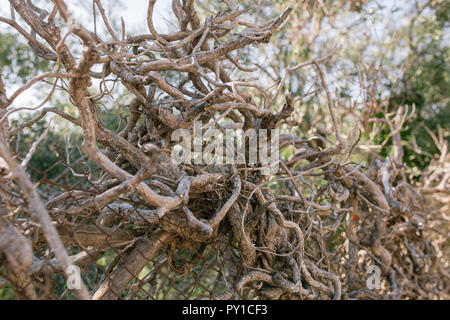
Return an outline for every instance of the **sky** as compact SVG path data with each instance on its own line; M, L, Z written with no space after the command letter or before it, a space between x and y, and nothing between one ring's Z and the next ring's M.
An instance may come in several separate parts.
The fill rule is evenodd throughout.
M124 4L119 6L121 10L120 14L125 19L128 30L137 30L142 28L142 26L146 26L146 15L148 4L148 0L124 0L120 1L114 0L102 0L102 3L106 10L113 9L118 3L122 2ZM168 19L171 12L171 1L167 0L160 0L156 2L154 14L154 19L156 27L158 27L158 31L162 32L166 31L166 24L164 18ZM69 8L74 10L76 19L80 3L82 2L84 6L92 7L92 1L82 0L66 0L65 2L69 7ZM0 0L0 15L9 18L10 16L9 12L10 10L9 0ZM33 3L37 4L42 3L51 3L51 0L39 1L34 0ZM0 23L0 33L5 27ZM84 23L85 21L80 21Z
M108 17L110 12L114 12L110 20L115 29L117 34L120 34L120 17L124 18L127 34L137 34L148 33L146 18L148 4L148 0L102 0L102 3L107 12ZM154 24L158 33L166 33L170 32L170 23L174 18L171 7L171 0L157 0L154 13ZM85 25L88 29L93 30L92 7L92 0L64 0L77 21ZM403 10L394 13L381 15L382 20L376 19L374 24L368 25L368 29L372 31L378 39L383 39L387 27L393 24L401 24L404 20L402 18ZM35 105L40 102L39 92L36 90L29 90L22 95L14 102L13 107ZM0 16L10 18L10 6L8 0L0 0ZM33 3L50 11L52 8L52 0L33 0ZM395 6L393 1L389 0L383 0L379 2L386 8L385 13L392 11L392 7ZM7 31L14 32L12 28L3 23L0 23L0 33ZM99 16L97 19L97 24L100 34L102 30L106 33L104 25ZM8 92L12 92L18 88L18 85L7 84ZM351 23L352 17L344 17L344 23ZM399 6L407 7L404 2L400 1ZM25 24L21 24L28 31L30 29ZM17 36L24 40L22 36Z
M110 10L114 10L116 17L115 21L110 21L114 25L120 25L120 17L122 16L125 22L127 33L148 33L146 18L148 5L148 0L124 0L120 1L114 0L102 0L102 4L109 15ZM65 2L73 14L75 19L82 24L86 24L88 29L93 30L93 21L91 11L92 5L92 1L82 0L66 0ZM171 7L171 1L167 0L160 0L156 2L153 19L156 30L160 33L168 33L170 29L167 21L171 19L172 12ZM19 96L13 103L12 107L31 107L40 103L43 99L41 94L32 88ZM0 16L10 19L10 5L8 0L0 0ZM41 4L44 9L50 11L52 7L51 0L35 0L32 2L36 5ZM10 32L16 34L23 40L24 38L15 32L13 28L3 23L0 23L0 32ZM21 86L7 83L6 84L8 96ZM97 27L103 27L103 23L97 17ZM26 29L24 30L29 30L29 27L17 21ZM117 29L115 33L120 34L120 29ZM118 6L121 10L116 14Z

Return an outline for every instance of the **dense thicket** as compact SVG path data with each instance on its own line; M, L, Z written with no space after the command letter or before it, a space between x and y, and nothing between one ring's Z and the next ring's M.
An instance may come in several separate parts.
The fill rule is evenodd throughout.
M444 1L418 1L398 8L380 6L371 1L284 1L214 1L172 0L173 23L170 33L158 33L153 20L156 0L148 1L147 24L139 33L127 31L127 21L114 19L120 13L105 11L101 0L93 0L89 21L81 21L72 3L61 1L11 1L11 16L0 21L10 26L10 34L1 34L0 131L0 294L3 298L36 299L90 298L95 299L203 298L336 299L436 299L449 297L448 224L450 183L448 83L448 4ZM280 130L278 171L269 176L260 173L266 164L176 164L170 156L176 143L170 138L178 128L194 136L194 121L201 121L205 131L216 137L227 129ZM37 88L45 93L38 105L24 107L16 104L18 98ZM83 281L74 295L63 278L71 279L74 264L82 269ZM380 31L376 19L395 17L399 9L406 19Z

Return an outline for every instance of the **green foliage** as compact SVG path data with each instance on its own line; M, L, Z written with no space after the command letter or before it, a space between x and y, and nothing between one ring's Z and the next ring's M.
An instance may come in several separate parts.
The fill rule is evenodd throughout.
M409 166L424 169L430 161L430 157L416 152L413 148L413 137L415 137L418 146L424 151L430 154L436 154L438 150L423 125L427 126L431 131L436 132L439 125L448 135L450 128L450 100L448 92L450 85L450 53L448 39L444 39L449 27L448 18L450 14L450 5L445 1L436 1L432 6L431 14L426 16L420 23L412 23L407 27L411 38L411 51L403 62L406 69L400 81L396 84L388 83L389 89L393 91L393 95L390 101L389 109L393 110L400 105L415 105L417 110L416 116L401 133L403 140L408 142L405 152L404 160ZM446 135L449 142L450 136Z
M0 34L0 67L5 81L21 82L24 83L32 77L38 74L39 71L49 71L50 67L50 62L39 57L33 52L27 44L17 40L16 36L6 33L3 34Z
M12 284L8 284L2 288L0 288L0 300L15 300L15 293L11 285ZM0 264L0 278L3 278L4 275L6 275L6 268L4 267ZM0 259L2 258L0 254ZM0 262L1 264L1 259Z
M11 285L9 284L2 288L0 288L0 300L15 300L15 293Z
M47 179L51 180L63 172L65 168L66 154L66 142L65 137L67 137L73 146L75 144L80 145L82 141L82 137L80 133L64 126L64 122L58 122L49 124L46 120L40 120L31 128L25 128L20 135L15 136L12 145L15 145L21 158L24 158L31 148L34 142L42 135L49 125L51 126L46 138L40 142L28 165L28 171L32 179L36 180ZM40 113L23 114L21 118L10 121L11 128L15 128L37 116ZM70 161L73 162L82 156L79 150L73 150L70 156ZM78 180L70 174L68 182L74 183Z
M329 239L328 246L328 250L329 252L333 252L335 248L341 245L346 241L347 237L343 234L346 228L346 219L343 219L336 231Z

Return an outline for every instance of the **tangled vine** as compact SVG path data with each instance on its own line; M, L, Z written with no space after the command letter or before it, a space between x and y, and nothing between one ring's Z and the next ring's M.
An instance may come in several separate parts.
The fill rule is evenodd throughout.
M63 0L53 0L51 12L33 5L32 1L10 0L12 17L0 19L25 37L34 54L54 63L54 70L36 77L14 92L9 92L0 77L0 98L1 112L0 153L1 159L0 266L7 268L0 287L11 284L17 297L23 299L54 298L58 274L70 277L71 265L87 266L111 249L116 253L95 283L83 283L75 290L80 299L114 299L128 297L136 283L152 283L162 264L179 274L189 273L202 261L208 248L214 249L222 285L214 293L206 291L198 295L209 299L253 298L268 299L426 299L448 297L448 252L445 246L447 236L437 226L448 211L449 178L450 174L448 146L443 138L433 136L443 155L429 167L424 181L416 183L407 178L400 131L415 109L400 107L392 114L375 105L373 112L382 111L383 117L359 117L356 107L340 110L327 83L326 65L335 53L290 67L274 87L265 90L251 74L255 69L244 64L236 54L247 47L264 45L288 18L295 5L295 1L276 17L262 25L249 24L242 18L247 12L226 0L226 9L208 17L202 23L192 0L172 0L172 9L178 21L179 31L169 34L158 34L153 23L154 0L149 1L147 17L148 34L126 36L124 21L120 35L113 29L100 0L93 0L94 9L99 11L109 39L105 40L75 19ZM175 164L171 157L173 131L181 128L193 133L193 121L201 121L207 129L280 129L280 154L289 147L294 151L287 158L280 155L278 172L270 176L261 175L262 164L251 167L244 164ZM39 137L25 156L18 153L12 142L27 128L32 127L51 113L81 129L83 140L81 145L67 145L60 158L66 169L57 178L32 181L26 167L38 144L47 137L48 129ZM289 75L312 68L317 74L317 89L310 93L324 96L323 113L312 125L327 128L307 137L299 132L297 106L303 98L284 93ZM50 94L40 105L30 109L41 111L36 117L14 127L9 124L10 115L24 109L12 106L17 97L44 79L52 79ZM379 129L389 129L394 152L386 158L376 157L366 164L351 160L363 133L373 137L374 126ZM124 113L116 130L109 129L100 121L101 105L118 102ZM77 112L70 114L57 107L44 107L56 90L65 93ZM376 291L367 287L369 266L379 267L380 287ZM351 114L355 130L344 132L342 118ZM135 279L155 256L156 260L146 277ZM117 87L127 93L128 100L113 100ZM429 203L444 203L442 210L432 211ZM73 150L80 150L80 157L74 160L69 156ZM31 30L27 31L18 22L17 14ZM191 254L189 259L179 259L186 250ZM69 177L79 178L75 185Z

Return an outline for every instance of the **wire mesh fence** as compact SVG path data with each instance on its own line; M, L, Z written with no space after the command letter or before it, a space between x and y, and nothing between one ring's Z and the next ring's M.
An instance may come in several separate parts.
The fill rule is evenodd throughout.
M233 246L225 241L208 244L173 240L168 237L157 238L158 230L151 225L140 224L139 228L133 230L125 216L112 208L109 214L124 217L114 225L106 227L103 220L99 224L98 217L87 216L83 217L61 217L58 229L72 259L79 268L81 277L90 290L94 292L99 291L96 297L106 297L110 299L188 299L211 298L222 295L226 290L226 278L231 276L220 262L220 256L228 255ZM34 259L31 270L33 286L37 289L37 297L41 299L74 299L74 292L68 288L68 284L57 261L51 253L39 230L39 225L31 223L25 227L27 223L19 218L17 224L24 226L23 233L29 235L33 240ZM2 298L8 299L14 297L13 282L4 268L0 268L0 287L2 291Z
M209 243L177 238L155 226L155 221L148 221L140 203L130 196L110 204L100 210L87 210L88 214L80 213L71 214L70 210L52 215L59 234L76 268L70 271L75 275L79 274L95 299L134 299L138 300L185 299L214 299L229 298L232 284L239 275L236 268L236 262L240 260L238 247L228 238L223 236ZM4 267L0 267L0 299L13 299L29 285L35 289L38 299L64 300L76 298L73 288L77 284L64 276L64 271L50 249L38 222L27 219L27 213L23 213L6 218L21 233L32 239L33 260L29 270L31 277L31 283L16 280ZM54 203L63 201L66 207L76 206L83 202L84 197L92 195L93 191L87 192L81 189L90 187L91 172L85 172L81 161L78 165L65 164L69 169L64 173L83 172L77 174L78 181L61 194L59 186L52 183L47 184L46 173L29 168L40 177L36 182L42 194L60 194L47 201L46 206L51 209ZM10 194L10 199L16 201L17 208L26 209L26 199L17 194ZM0 265L7 265L5 256L0 256ZM64 180L64 174L58 178ZM165 223L170 225L170 218ZM179 222L174 227L180 228ZM59 160L64 163L64 157Z

